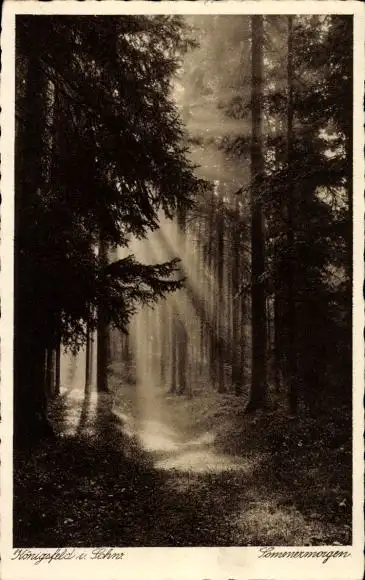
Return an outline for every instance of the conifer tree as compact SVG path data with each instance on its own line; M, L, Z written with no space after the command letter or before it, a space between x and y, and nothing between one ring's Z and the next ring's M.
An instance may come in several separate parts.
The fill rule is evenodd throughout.
M17 109L22 111L23 121L17 136L16 189L15 290L15 420L19 433L36 430L35 424L44 423L47 407L44 388L44 353L58 335L66 346L76 351L85 341L87 324L90 332L97 327L97 310L102 303L104 321L124 330L138 303L148 303L180 287L176 260L157 266L141 265L131 256L107 265L100 262L94 252L101 231L108 247L127 246L131 236L141 238L158 226L158 214L161 209L170 219L179 207L189 207L203 183L194 176L193 167L188 160L182 124L170 94L171 81L180 64L181 57L191 44L181 18L165 16L85 17L84 16L17 16L17 85L26 89L17 92ZM55 151L52 161L52 177L47 174L50 159Z
M252 372L250 398L247 408L247 412L256 410L264 402L266 387L266 318L265 279L265 245L264 216L260 190L263 176L264 166L262 127L263 64L263 16L252 16L252 101L251 105L252 127L251 161L252 183L252 221L251 230L252 248L251 265L252 289Z

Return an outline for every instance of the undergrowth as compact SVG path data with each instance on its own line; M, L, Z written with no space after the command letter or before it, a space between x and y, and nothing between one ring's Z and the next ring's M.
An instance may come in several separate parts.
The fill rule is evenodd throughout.
M211 449L225 457L236 456L246 465L245 470L194 473L187 471L157 469L154 455L143 450L139 438L123 430L123 418L132 415L136 394L134 382L124 383L116 372L111 378L112 394L99 401L92 435L85 429L70 435L63 434L67 419L67 395L54 403L52 417L59 433L56 441L42 443L30 453L18 452L14 458L14 545L47 547L66 546L165 546L300 545L351 544L351 417L346 407L339 408L312 418L304 412L295 418L289 416L283 405L273 405L253 415L245 415L245 398L229 394L219 395L208 389L196 389L192 399L158 392L155 399L158 421L184 438L203 442L200 451Z

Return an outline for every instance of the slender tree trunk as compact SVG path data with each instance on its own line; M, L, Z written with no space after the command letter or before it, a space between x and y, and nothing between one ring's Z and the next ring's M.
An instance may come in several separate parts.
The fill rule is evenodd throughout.
M61 342L62 341L58 340L56 348L55 359L56 370L55 383L55 394L56 396L60 394L61 378Z
M46 355L45 384L46 394L48 399L52 399L55 393L55 367L54 363L55 361L54 357L55 351L51 346L46 349Z
M246 335L246 329L247 307L247 298L246 293L244 290L241 294L239 301L239 360L240 382L241 383L240 394L242 391L242 387L246 381L246 344L247 340Z
M130 342L129 335L125 334L126 335L121 335L122 356L122 357L125 363L126 362L130 361L131 357L130 348Z
M233 239L234 235L231 228L227 229L225 240L225 247L227 248L225 264L225 272L224 277L226 281L225 292L224 290L225 296L227 316L226 347L226 359L228 367L230 371L230 381L228 384L228 390L232 393L233 385L233 368L235 356L234 350L233 329L233 321L234 317L233 306L233 262L234 258L233 245Z
M294 183L292 178L293 134L293 42L292 34L293 22L293 16L288 16L288 46L287 69L288 95L287 144L288 184L288 193L287 197L288 209L288 250L290 254L287 291L288 299L288 384L289 405L291 413L296 415L298 402L297 389L296 364L296 321L295 290L294 280L295 276L295 212Z
M216 250L217 268L218 296L216 310L217 319L216 323L217 345L218 347L216 355L218 386L218 392L225 392L224 373L225 351L224 353L223 328L224 304L223 282L224 262L224 226L223 203L223 194L221 181L218 184L218 201L217 224L217 252Z
M210 279L209 283L210 287L210 301L213 320L213 325L212 323L209 339L209 360L210 378L214 388L216 385L216 346L217 340L215 322L217 304L216 295L215 261L216 253L216 246L215 242L214 229L216 225L216 201L214 197L212 200L212 207L211 216L209 227L209 269Z
M242 392L242 379L241 356L241 334L240 330L241 310L240 306L241 302L241 298L239 294L240 290L240 262L241 258L240 229L241 225L240 214L240 207L238 195L236 195L235 208L235 220L233 236L232 292L233 296L233 316L232 325L233 343L232 380L236 395L239 396Z
M171 371L170 392L173 393L177 393L177 315L175 307L173 305L171 315L172 332L171 339Z
M205 239L205 233L206 228L204 222L203 224L200 217L199 222L199 227L197 244L199 249L199 269L201 274L202 288L204 297L207 299L208 295L206 279L207 266L206 262ZM205 315L200 317L199 321L200 325L200 369L205 368L206 350L205 346L206 338L205 336L206 332L206 319Z
M98 392L108 392L108 383L107 379L108 363L108 327L103 306L103 304L99 304L98 312L97 333L97 388ZM99 252L99 260L101 267L105 266L108 260L107 245L101 233L100 239Z
M177 313L177 323L176 327L177 337L177 362L178 392L180 394L184 394L186 390L187 357L187 341L186 320L184 320L184 314L186 314L186 296L184 292L181 298L181 305L180 312ZM185 258L186 234L187 236L186 227L186 213L182 208L178 213L179 240L180 242L182 251L181 256L182 262Z
M92 338L90 324L89 320L87 321L86 338L86 345L85 350L86 350L85 373L85 392L89 392L91 385L92 363Z
M271 342L272 338L271 319L271 302L269 297L266 297L266 318L267 328L266 332L267 342L267 351L268 369L268 373L270 372L269 369L269 362L271 359Z
M276 278L275 285L274 310L274 380L275 388L278 393L281 389L281 382L283 362L282 357L282 345L283 337L282 333L283 307L282 293L280 281L278 279L278 270L275 273Z
M167 305L165 299L161 304L159 310L159 323L160 345L160 373L162 384L165 384L166 378L166 363L168 348L167 330L169 321L167 314Z
M206 276L206 297L208 305L208 312L207 314L209 321L205 315L204 324L204 348L209 378L211 378L211 369L212 365L211 350L212 336L210 326L211 321L210 318L212 315L213 309L212 298L213 294L212 289L212 233L213 211L213 201L210 199L208 218L205 229L205 256L204 256Z
M251 159L252 185L252 220L251 229L252 265L252 371L250 398L246 411L253 411L263 405L266 395L266 369L267 365L266 356L266 308L264 276L265 272L265 252L263 207L260 198L261 193L260 189L263 173L264 164L262 134L263 56L263 17L259 15L251 16L252 34L252 134Z
M184 321L180 318L178 318L177 323L178 345L177 368L178 383L179 387L178 392L181 395L186 392L187 384L186 378L187 362L187 335L185 326Z

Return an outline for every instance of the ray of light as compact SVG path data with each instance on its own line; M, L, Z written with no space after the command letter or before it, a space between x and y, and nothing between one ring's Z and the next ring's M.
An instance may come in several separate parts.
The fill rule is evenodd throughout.
M61 356L61 381L60 395L64 396L65 404L64 415L65 433L69 435L81 434L92 434L94 431L97 401L97 396L95 380L96 372L96 357L94 357L93 364L93 380L90 386L88 393L85 393L85 381L86 359L85 349L81 349L76 356L62 349Z
M204 320L207 325L210 332L214 333L218 332L217 338L219 345L223 348L229 348L230 345L228 340L229 328L226 323L221 324L219 328L214 326L216 319L216 311L211 297L218 294L218 285L214 275L207 266L199 266L199 260L198 256L194 255L194 248L187 239L184 244L178 243L178 236L175 231L170 235L167 229L161 227L158 231L160 244L172 254L174 246L180 255L182 272L186 276L185 285L186 292L192 305L197 315Z

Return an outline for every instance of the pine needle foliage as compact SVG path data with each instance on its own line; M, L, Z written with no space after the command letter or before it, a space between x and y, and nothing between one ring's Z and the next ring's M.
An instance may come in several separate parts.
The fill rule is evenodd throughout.
M171 219L180 209L191 207L197 194L205 185L194 176L194 167L187 158L188 150L182 123L171 95L171 86L184 54L193 43L181 18L171 16L99 16L18 16L17 21L17 107L20 119L17 132L19 159L17 166L18 203L17 252L21 283L21 300L31 309L35 301L41 305L44 341L58 331L65 344L80 346L85 338L85 323L101 303L107 308L107 319L123 331L138 302L150 302L180 287L182 280L170 279L177 267L175 261L161 266L142 266L132 256L105 272L95 251L101 234L108 247L127 246L132 236L142 239L151 231L159 227L159 211Z

